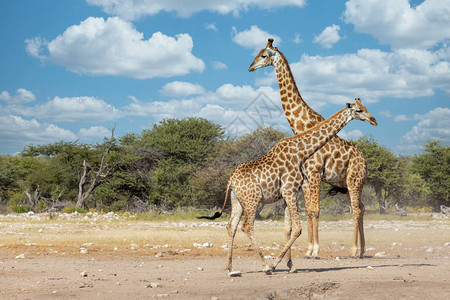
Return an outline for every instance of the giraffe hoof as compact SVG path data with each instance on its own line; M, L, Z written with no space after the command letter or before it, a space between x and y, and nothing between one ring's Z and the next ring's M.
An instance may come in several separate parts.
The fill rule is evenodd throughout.
M311 259L312 257L308 255L306 255L305 254L304 259Z
M289 260L287 263L287 267L288 267L290 271L292 270L293 266L292 260Z
M266 266L263 271L268 275L272 274L272 273L275 269L275 267L271 265L266 265Z

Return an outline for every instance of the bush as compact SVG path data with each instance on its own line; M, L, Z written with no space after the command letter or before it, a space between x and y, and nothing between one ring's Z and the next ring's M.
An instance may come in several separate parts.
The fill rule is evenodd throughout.
M23 206L19 204L20 205L14 205L10 206L11 211L13 211L15 213L27 213L29 211L28 207L24 206Z
M82 208L78 208L74 206L67 206L63 208L62 213L74 213L75 211L79 213L87 213L88 211L86 209Z

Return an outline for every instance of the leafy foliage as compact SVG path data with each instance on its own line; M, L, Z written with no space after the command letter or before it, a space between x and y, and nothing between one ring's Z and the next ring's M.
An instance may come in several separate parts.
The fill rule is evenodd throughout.
M8 206L9 210L20 212L29 210L60 209L67 207L67 211L78 211L79 207L75 208L82 192L84 209L143 212L153 208L156 213L185 207L210 208L223 205L226 184L231 173L238 164L256 159L269 151L285 134L270 127L260 127L253 132L237 139L225 138L222 127L202 118L187 118L182 119L167 119L140 133L130 133L118 138L112 136L97 144L81 144L77 142L60 142L44 145L28 146L17 156L0 156L0 204ZM360 138L356 143L364 153L368 164L368 175L363 200L371 207L377 207L383 213L395 205L423 207L432 205L436 211L443 204L448 206L450 186L449 166L450 156L449 147L435 140L426 144L424 152L413 157L398 156L381 146L370 136ZM324 196L321 204L333 211L348 212L348 199Z

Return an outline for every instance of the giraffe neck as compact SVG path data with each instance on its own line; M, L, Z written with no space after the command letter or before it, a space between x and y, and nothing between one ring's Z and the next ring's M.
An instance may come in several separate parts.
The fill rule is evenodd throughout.
M352 116L350 111L348 108L344 108L329 118L321 122L305 132L299 135L295 136L291 139L297 143L298 153L301 157L299 158L304 160L313 154L320 148L324 145L338 133L346 124L352 120Z
M275 68L278 82L281 101L287 119L291 127L295 134L299 134L319 123L325 120L323 117L308 106L301 96L296 84L287 60L282 53L278 51L273 64Z

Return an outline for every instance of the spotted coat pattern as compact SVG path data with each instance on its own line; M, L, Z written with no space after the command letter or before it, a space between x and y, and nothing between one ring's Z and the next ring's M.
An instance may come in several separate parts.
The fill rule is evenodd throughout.
M331 117L299 135L280 140L268 153L256 160L238 165L230 177L227 187L227 194L231 188L232 213L227 227L229 236L228 248L229 252L227 269L231 271L232 267L232 252L234 238L240 217L244 214L242 229L246 234L259 254L266 272L272 271L278 264L301 233L301 226L297 206L296 198L302 179L301 165L316 151L324 145L352 119L356 119L371 122L373 118L358 99L354 104L346 104L348 106ZM253 225L257 206L261 203L274 203L282 198L285 200L292 220L292 233L288 241L273 265L267 264L253 235Z
M366 180L366 161L361 150L356 145L336 136L323 147L308 159L302 166L303 181L302 188L305 199L305 207L308 225L308 249L304 257L317 257L319 251L318 220L320 212L319 204L320 188L321 180L334 186L347 187L353 213L354 225L352 255L356 256L358 249L358 236L360 241L359 250L359 256L363 257L365 249L365 242L363 224L364 206L361 200L362 190ZM250 71L270 65L274 66L276 72L282 106L288 121L295 134L299 134L323 121L323 117L308 106L300 95L298 89L286 58L277 48L272 45L273 40L269 39L267 46L257 55L249 69ZM290 220L286 209L285 220L286 236L289 236ZM287 256L288 264L291 264L289 252Z

